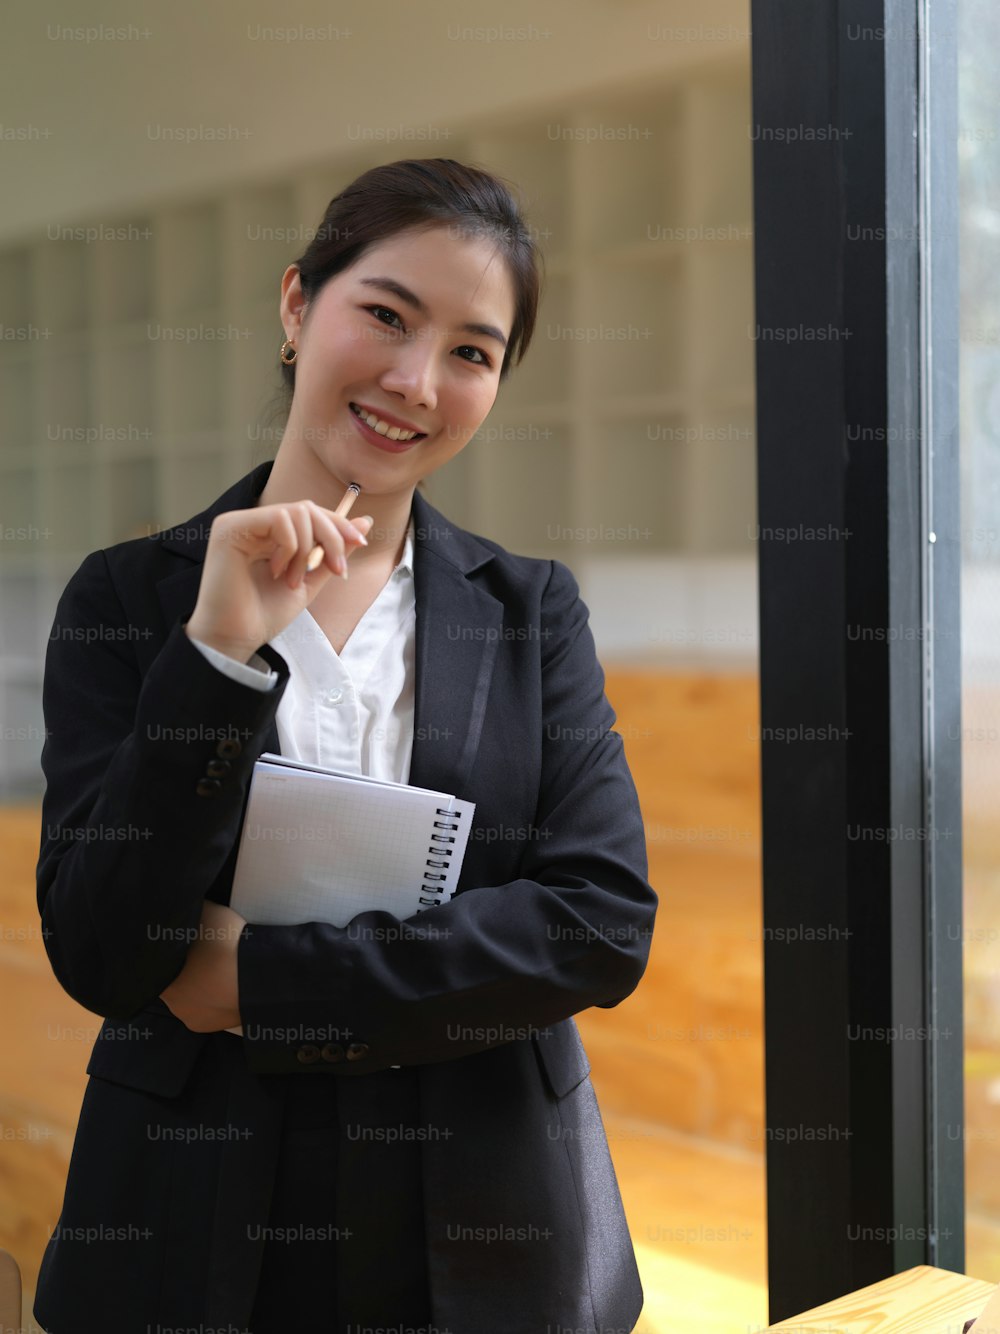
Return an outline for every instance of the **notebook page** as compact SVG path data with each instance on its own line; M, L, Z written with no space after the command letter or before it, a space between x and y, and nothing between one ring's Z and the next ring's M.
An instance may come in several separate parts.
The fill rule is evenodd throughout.
M453 894L467 841L474 804L400 785L394 792L349 778L256 762L234 876L230 905L250 922L289 924L323 920L342 927L360 912L378 908L404 920L428 905L419 900L444 901ZM437 893L430 892L424 879L427 872L448 877L433 883ZM447 870L427 867L428 860L448 862ZM453 817L437 815L441 808L459 812ZM434 827L438 824L458 825L458 829Z

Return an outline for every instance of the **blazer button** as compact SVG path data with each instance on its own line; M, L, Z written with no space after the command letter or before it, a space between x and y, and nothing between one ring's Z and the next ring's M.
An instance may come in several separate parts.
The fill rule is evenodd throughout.
M220 758L227 759L231 759L239 755L242 749L242 744L238 739L232 738L226 738L219 741L216 748L216 753Z
M316 1062L320 1057L319 1049L314 1044L306 1044L298 1049L296 1055L299 1062L305 1064L311 1064Z
M208 762L206 766L206 772L208 776L216 778L221 778L231 770L232 766L230 761L216 759Z
M202 777L199 781L196 787L196 793L200 796L213 796L218 793L222 785L219 779L208 777Z
M368 1044L362 1043L352 1043L347 1047L346 1057L348 1061L361 1059L367 1055L369 1050Z
M320 1054L323 1060L329 1063L334 1063L342 1060L344 1056L344 1050L342 1045L338 1043L336 1044L325 1044L321 1049Z

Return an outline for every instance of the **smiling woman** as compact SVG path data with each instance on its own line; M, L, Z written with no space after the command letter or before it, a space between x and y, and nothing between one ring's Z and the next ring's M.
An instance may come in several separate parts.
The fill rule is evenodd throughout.
M45 663L44 830L36 878L47 952L62 987L88 1010L130 1023L125 1039L108 1028L93 1051L61 1216L43 1259L33 1314L50 1331L217 1326L264 1334L296 1328L430 1327L512 1334L548 1327L633 1329L644 1295L574 1013L616 1005L635 989L646 967L658 897L648 883L643 819L576 580L563 563L520 556L447 520L416 488L468 445L531 339L538 301L539 257L511 192L489 172L440 158L376 167L331 201L314 241L280 279L281 369L292 398L276 458L259 466L183 525L89 554L62 593ZM353 774L454 793L476 804L474 826L454 898L402 922L376 910L347 923L249 924L228 905L254 762L266 751ZM336 510L353 481L368 513L350 520ZM114 839L118 826L142 830L142 838Z

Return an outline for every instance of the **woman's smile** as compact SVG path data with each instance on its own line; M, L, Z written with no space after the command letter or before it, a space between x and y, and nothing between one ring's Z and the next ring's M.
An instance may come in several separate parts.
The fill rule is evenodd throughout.
M395 453L403 452L427 437L425 433L421 432L411 435L389 420L370 410L364 410L357 404L351 401L349 409L361 435L381 449Z

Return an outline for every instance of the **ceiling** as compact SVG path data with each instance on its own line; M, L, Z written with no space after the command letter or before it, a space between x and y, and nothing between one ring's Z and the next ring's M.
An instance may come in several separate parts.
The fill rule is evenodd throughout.
M136 207L217 189L228 182L273 179L282 169L325 160L365 138L399 136L400 156L448 156L447 139L401 137L444 127L453 132L587 89L625 87L690 62L746 59L749 0L512 0L502 6L443 0L352 0L340 5L302 0L280 6L256 0L111 0L78 8L72 0L6 0L0 105L5 190L0 241L24 238L47 227L110 218Z

